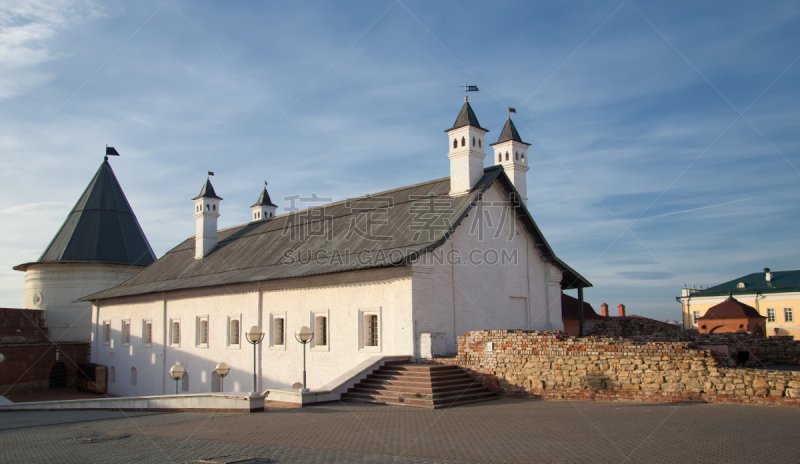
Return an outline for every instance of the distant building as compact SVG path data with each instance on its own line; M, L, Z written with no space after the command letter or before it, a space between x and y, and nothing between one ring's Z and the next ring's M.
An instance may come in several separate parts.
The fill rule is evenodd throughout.
M749 333L756 337L764 337L766 332L766 318L762 316L751 306L744 304L729 296L725 301L711 307L702 316L697 319L700 333Z
M797 320L795 313L800 307L800 270L772 272L768 267L762 272L750 274L707 289L697 289L683 288L681 296L675 299L682 304L683 327L700 329L702 324L697 321L705 315L710 308L726 301L729 295L755 309L757 313L766 319L766 336L783 335L800 336L800 324Z

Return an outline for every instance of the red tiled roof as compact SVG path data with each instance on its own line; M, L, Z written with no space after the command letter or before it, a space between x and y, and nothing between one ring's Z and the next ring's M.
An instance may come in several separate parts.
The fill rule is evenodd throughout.
M765 317L759 314L757 310L751 306L741 303L731 296L725 301L710 308L703 316L697 319L704 320L727 319L758 318L765 319Z

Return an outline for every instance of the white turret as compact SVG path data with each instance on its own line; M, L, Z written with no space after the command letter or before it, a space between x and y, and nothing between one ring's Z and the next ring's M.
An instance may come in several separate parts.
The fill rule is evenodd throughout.
M453 127L447 131L449 143L449 149L448 156L450 160L450 195L456 196L466 194L473 188L484 173L484 159L486 155L484 148L484 136L489 131L481 127L466 97L465 102Z
M196 235L195 259L201 259L208 255L217 244L217 220L220 215L219 204L222 198L217 196L208 177L205 184L198 196L193 199L195 203Z
M257 202L251 206L252 214L252 221L259 221L270 220L273 218L278 207L272 203L266 188L267 184L265 181L265 185Z
M509 114L509 116L497 142L491 145L494 150L494 164L502 166L506 174L519 193L521 201L527 206L527 197L526 174L529 169L527 151L530 144L523 142L520 137Z

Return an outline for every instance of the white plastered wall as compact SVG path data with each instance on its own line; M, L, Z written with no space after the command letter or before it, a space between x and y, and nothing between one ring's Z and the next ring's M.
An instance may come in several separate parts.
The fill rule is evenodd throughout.
M411 282L408 267L315 277L174 292L113 300L94 308L93 323L92 362L115 367L116 381L109 384L109 393L124 396L175 394L175 383L168 375L169 368L179 361L189 374L189 393L212 392L212 372L216 364L225 361L232 370L223 382L224 391L252 391L253 346L246 341L245 334L249 327L258 323L266 334L257 350L258 390L289 387L302 379L302 345L294 339L294 331L302 325L312 327L312 312L329 316L328 347L306 348L308 388L316 389L346 372L365 359L377 355L411 355L413 350L413 329L411 319ZM377 348L363 347L359 321L364 312L378 311L380 318L380 342ZM285 318L284 347L272 346L270 324L273 313ZM208 346L197 346L197 320L202 317L208 317L209 337ZM229 322L231 317L240 317L240 346L229 346ZM143 319L153 320L153 342L151 347L144 347L140 336ZM132 325L130 346L121 346L121 321L130 319ZM180 345L170 343L170 322L179 319L181 326ZM111 343L104 344L102 323L111 319ZM130 367L137 367L137 385L130 385Z
M540 257L533 239L522 224L515 219L505 195L492 185L447 242L413 265L415 333L436 332L447 333L449 349L455 353L457 336L472 330L503 329L563 330L561 318L560 270ZM441 262L431 257L431 253L450 253L461 262ZM501 263L503 253L510 259ZM501 258L493 265L496 256Z
M79 298L119 285L141 271L144 267L120 265L89 263L59 263L55 264L31 264L25 269L24 308L45 310L47 327L52 340L62 342L89 342L92 322L90 302L74 302Z

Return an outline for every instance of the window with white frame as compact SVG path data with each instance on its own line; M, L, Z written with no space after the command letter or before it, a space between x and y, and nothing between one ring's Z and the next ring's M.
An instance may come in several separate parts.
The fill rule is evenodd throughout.
M172 319L170 325L170 344L174 346L180 345L181 335L180 319Z
M209 326L208 317L199 317L197 323L197 327L196 344L200 347L208 347Z
M105 320L107 321L103 321L103 342L105 345L109 345L111 340L111 321L109 320Z
M152 320L144 320L142 328L142 341L144 347L152 347Z
M272 345L282 347L285 345L285 319L282 317L273 317L272 332Z
M793 322L793 312L791 307L786 307L785 309L784 307L784 312L785 322Z
M240 318L230 318L229 327L229 346L240 346Z
M767 308L767 322L773 323L776 321L776 317L775 310L774 308Z
M121 330L122 338L121 343L122 341L122 346L130 346L130 320L122 320Z
M359 310L360 320L359 319L360 340L360 348L366 351L380 351L381 343L381 321L379 309Z
M311 326L313 334L313 339L312 337L310 348L315 351L329 351L329 325L328 310L321 311L312 312L311 317Z
M695 310L694 312L693 310L693 324L697 324L697 321L700 316L700 311Z

